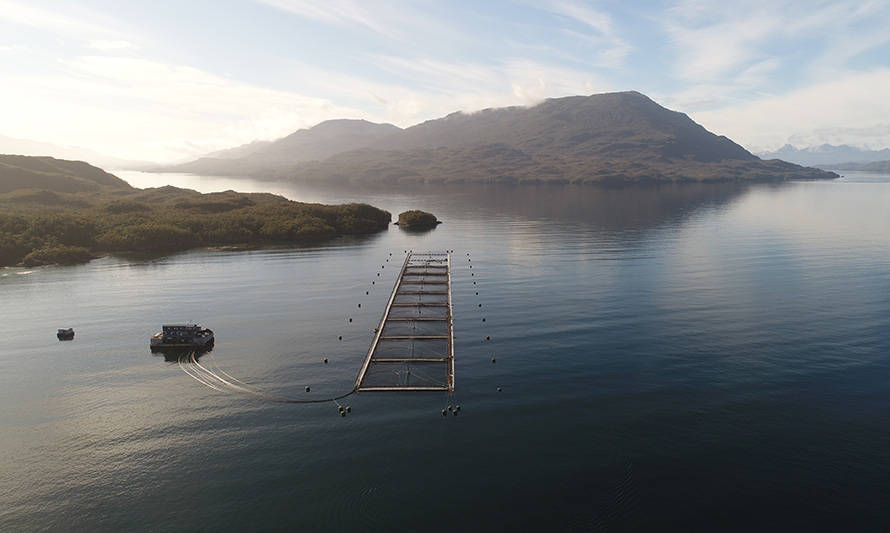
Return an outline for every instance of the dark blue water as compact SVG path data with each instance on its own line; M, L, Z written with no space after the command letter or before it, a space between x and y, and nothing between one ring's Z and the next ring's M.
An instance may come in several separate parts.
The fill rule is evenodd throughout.
M408 234L394 227L382 234L306 247L237 252L198 250L167 257L111 256L80 267L1 270L0 282L0 530L268 530L337 531L666 530L887 530L890 522L890 179L857 174L842 181L774 186L694 186L657 189L533 188L473 188L366 191L276 187L292 198L327 202L363 199L396 213L409 207L431 210L446 222L429 233ZM457 390L452 398L442 393L363 393L340 401L353 412L341 419L335 404L281 405L212 390L184 374L177 363L149 353L148 339L164 322L197 321L217 331L217 347L199 361L271 393L296 398L321 398L351 389L405 249L453 249ZM273 188L269 184L190 179L203 190ZM78 332L73 342L58 342L54 330L71 325ZM461 404L461 416L440 416L447 404Z

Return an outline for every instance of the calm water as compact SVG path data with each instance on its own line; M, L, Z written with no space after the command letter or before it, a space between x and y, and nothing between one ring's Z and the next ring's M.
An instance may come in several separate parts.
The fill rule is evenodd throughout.
M365 200L396 213L409 207L431 210L446 222L427 234L407 234L394 227L381 234L309 247L236 252L200 250L164 257L112 256L83 266L0 270L0 530L299 530L303 531L702 530L888 529L890 521L890 178L849 173L846 180L773 186L601 190L590 188L424 188L398 192L325 190L174 175L172 182L204 190L271 190L306 201ZM353 413L341 419L335 405L279 405L210 390L147 349L148 338L164 322L198 321L217 331L217 347L200 361L275 394L299 398L325 397L351 388L405 250L455 248L456 394L356 394L343 401ZM54 329L71 325L77 332L73 342L57 342ZM461 416L443 418L439 411L449 403L462 405ZM156 176L120 173L141 187Z

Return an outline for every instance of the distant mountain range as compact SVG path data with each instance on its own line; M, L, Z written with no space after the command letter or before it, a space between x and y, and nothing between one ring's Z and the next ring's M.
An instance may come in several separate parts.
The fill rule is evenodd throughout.
M885 160L883 161L875 161L867 163L847 163L833 166L832 169L843 170L853 170L886 173L890 173L890 160Z
M0 154L9 154L35 156L47 156L65 160L84 161L109 169L133 169L151 166L146 162L126 160L110 156L84 148L76 147L66 147L44 142L16 138L0 135Z
M668 110L636 91L550 99L533 107L509 107L469 113L460 112L404 129L388 124L377 124L361 120L331 120L269 143L255 143L211 154L193 162L167 167L160 170L203 174L248 175L264 179L336 182L441 183L469 182L486 183L606 183L773 180L834 178L835 174L776 160L764 161L724 136L714 135L682 113Z
M758 153L759 156L765 159L780 159L801 165L832 169L841 169L843 165L853 163L869 163L890 160L890 149L876 150L868 150L846 145L837 146L828 144L800 149L788 144L776 151Z

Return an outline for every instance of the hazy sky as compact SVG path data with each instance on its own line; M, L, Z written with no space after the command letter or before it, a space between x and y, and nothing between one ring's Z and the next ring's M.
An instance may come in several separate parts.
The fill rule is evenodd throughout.
M562 0L529 2L476 1L222 0L84 0L80 1L0 0L0 135L78 146L125 158L168 161L260 139L275 138L330 118L360 118L406 126L455 111L510 105L530 105L546 97L635 89L754 150L775 148L789 141L801 147L825 142L879 148L890 146L890 1L643 2Z

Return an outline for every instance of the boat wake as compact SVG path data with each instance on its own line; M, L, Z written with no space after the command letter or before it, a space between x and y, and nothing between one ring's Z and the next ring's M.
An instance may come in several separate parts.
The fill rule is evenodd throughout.
M232 376L215 364L215 360L209 355L210 363L205 366L201 364L196 356L196 351L181 354L178 359L178 364L181 370L193 379L207 387L220 392L238 394L249 396L265 401L276 403L286 403L301 404L335 402L354 393L354 389L336 397L316 399L295 399L267 393Z

